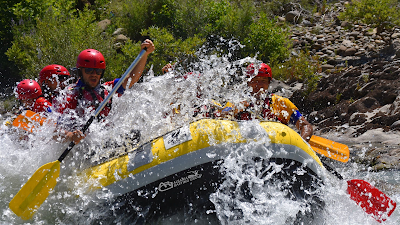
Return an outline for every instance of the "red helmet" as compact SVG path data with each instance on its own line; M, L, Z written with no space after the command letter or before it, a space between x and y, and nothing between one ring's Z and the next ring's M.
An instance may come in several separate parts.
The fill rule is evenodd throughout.
M79 68L83 67L86 68L92 68L105 69L106 67L106 65L104 57L101 52L98 51L94 49L87 49L83 51L78 55L76 67Z
M18 83L16 90L17 98L21 100L31 99L35 99L41 96L42 95L42 91L39 85L36 81L29 79L25 79Z
M256 76L266 77L270 77L272 80L272 71L270 67L266 64L265 63L261 63L259 68L258 73ZM248 66L247 67L247 72L248 76L250 76L254 74L254 69L255 71L254 65L253 63Z
M53 74L60 76L70 76L70 73L64 66L53 64L50 65L46 66L40 71L39 76L39 83L41 84L46 80L52 77Z

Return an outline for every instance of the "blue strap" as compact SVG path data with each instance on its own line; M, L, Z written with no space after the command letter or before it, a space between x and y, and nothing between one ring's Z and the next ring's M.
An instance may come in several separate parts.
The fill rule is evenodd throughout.
M293 112L290 118L290 122L289 120L290 123L295 125L302 115L297 109L295 112Z
M125 88L123 88L122 84L117 90L116 92L120 94L123 94L125 90ZM117 78L114 80L114 84L118 83L118 82L120 79L121 78Z

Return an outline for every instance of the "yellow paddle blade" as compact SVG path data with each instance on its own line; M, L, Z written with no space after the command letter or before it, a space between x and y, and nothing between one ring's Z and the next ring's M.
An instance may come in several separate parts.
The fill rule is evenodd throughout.
M349 160L350 152L349 154L349 149L347 145L336 142L317 136L313 135L310 140L309 143L314 151L327 157L335 160L343 162L347 162Z
M29 132L32 132L34 128L38 126L42 126L46 118L40 116L39 114L29 110L28 110L18 115L18 116L13 122L13 126L18 127L25 130Z
M9 204L9 208L18 216L25 220L30 219L47 197L52 189L54 188L57 183L57 179L60 173L60 162L59 160L46 164L39 168L26 183L14 197Z

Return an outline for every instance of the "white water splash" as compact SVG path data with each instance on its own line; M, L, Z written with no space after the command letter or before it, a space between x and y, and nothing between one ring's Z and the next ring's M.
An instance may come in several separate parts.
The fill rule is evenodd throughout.
M177 64L176 70L159 77L154 76L158 71L148 73L143 83L136 84L121 97L113 99L113 108L105 124L96 121L92 124L85 140L73 149L62 164L60 177L57 186L31 220L25 222L12 213L7 204L21 187L38 168L46 163L56 160L66 148L65 144L56 143L52 137L55 128L51 123L41 127L35 135L29 134L2 126L0 132L0 201L0 218L2 224L88 224L94 221L99 221L113 209L106 202L115 196L106 190L95 196L88 194L81 189L70 188L78 185L72 176L77 172L77 168L85 167L115 153L115 148L100 149L111 140L116 146L124 144L127 136L134 130L140 131L142 144L199 118L193 117L194 105L209 105L211 98L220 102L229 101L236 103L245 99L247 89L246 78L239 83L230 82L237 72L237 67L247 62L256 62L252 57L230 63L227 57L212 56L201 56L199 61L191 65L189 71ZM251 158L262 155L268 157L271 153L268 149L269 140L263 140L267 145L250 152L251 147L234 152L226 160L223 166L228 177L219 191L209 196L216 208L216 212L221 224L289 224L294 223L297 212L309 210L304 202L293 201L285 197L286 193L279 189L280 183L273 185L264 185L264 181L253 170L243 173L243 167L250 163ZM339 225L380 224L365 213L347 196L345 183L331 176L323 186L325 207L319 214L320 218L315 224ZM393 172L380 178L381 174L367 173L362 178L366 180L381 180L389 188L382 190L400 203L399 189L400 179L397 172ZM234 199L225 189L233 188L239 191L242 184L251 184L252 201L248 201L239 197ZM338 170L347 178L358 177L357 168L350 166ZM398 210L383 224L399 224L400 216ZM92 156L87 165L83 165L81 160L88 152ZM250 121L248 127L243 129L250 138L253 130ZM278 172L282 169L276 164L271 164L272 171ZM187 72L193 72L198 75L184 78ZM174 112L174 108L180 108L179 113ZM55 113L53 121L58 120ZM170 221L182 221L176 218ZM256 139L264 138L255 136Z

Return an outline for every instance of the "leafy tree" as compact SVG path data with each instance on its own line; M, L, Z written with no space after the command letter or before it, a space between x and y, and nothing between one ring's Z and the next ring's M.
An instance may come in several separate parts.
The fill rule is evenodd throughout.
M245 48L245 52L252 56L256 54L259 59L265 62L269 62L272 61L276 63L282 62L289 57L289 40L288 36L289 34L283 27L277 26L274 20L268 19L266 15L262 14L258 21L249 26L250 31L248 35L244 40Z
M21 78L17 76L18 72L13 62L9 61L7 56L4 54L7 50L12 44L13 36L12 31L12 27L13 23L17 22L15 19L12 8L18 1L14 0L0 0L0 50L0 82L3 88L11 89L15 82ZM5 92L10 92L9 90ZM2 89L3 94L4 90Z
M133 40L138 41L142 39L142 37L140 34L141 30L148 28L152 25L151 18L151 7L156 7L154 1L148 0L144 0L140 1L136 0L123 0L119 1L115 1L107 7L104 17L113 21L113 23L109 31L112 32L112 29L119 27L125 28L128 36Z
M153 62L155 73L159 72L164 65L171 62L181 62L190 59L195 58L195 54L199 47L205 43L205 39L196 36L183 40L178 38L177 39L169 32L164 28L152 27L145 30L141 33L144 36L149 36L153 41L156 47L156 51L149 56L150 58L149 60Z
M106 34L102 34L96 23L93 23L95 16L93 11L87 10L81 11L74 15L75 11L72 9L63 15L58 13L51 6L41 20L37 19L35 28L29 33L25 33L19 38L14 40L11 48L7 51L7 55L20 69L24 77L35 78L40 70L46 65L55 63L70 68L75 66L76 58L81 51L88 48L93 48L102 52L106 59L113 58L116 52L112 47L112 40L110 36ZM115 77L116 73L120 73L121 69L117 69L111 64L107 63L107 77Z

